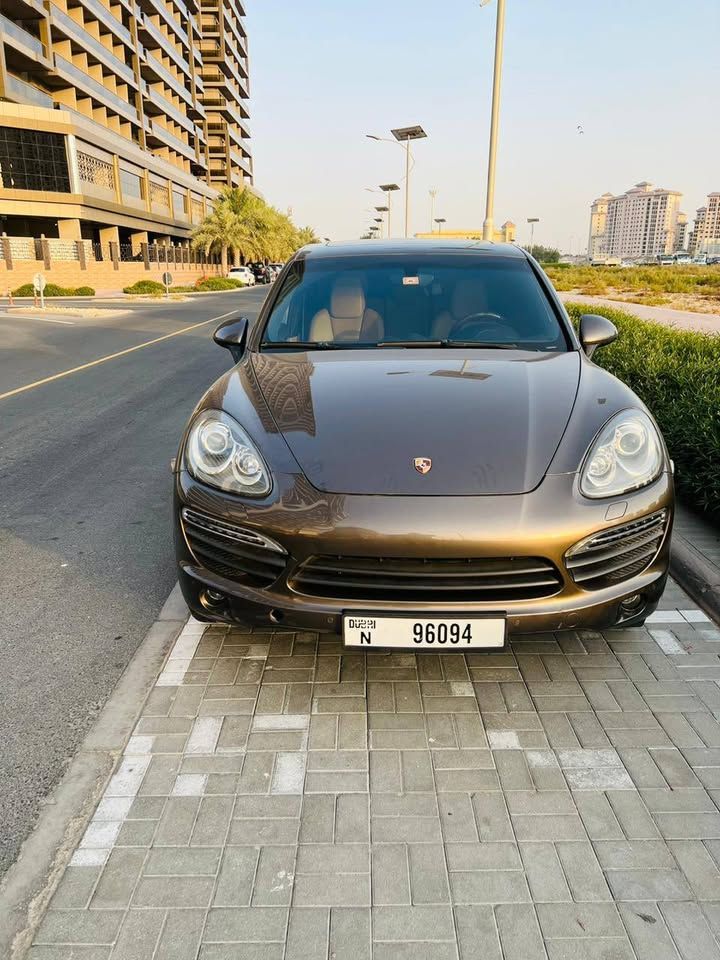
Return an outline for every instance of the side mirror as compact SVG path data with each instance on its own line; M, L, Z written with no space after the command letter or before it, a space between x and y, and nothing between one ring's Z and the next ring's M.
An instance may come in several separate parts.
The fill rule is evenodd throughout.
M579 333L581 344L589 359L598 347L611 343L618 338L618 331L615 325L605 317L592 314L581 315Z
M213 337L215 343L229 350L235 362L239 362L244 354L249 326L249 320L246 316L234 319L230 319L221 324L215 331Z

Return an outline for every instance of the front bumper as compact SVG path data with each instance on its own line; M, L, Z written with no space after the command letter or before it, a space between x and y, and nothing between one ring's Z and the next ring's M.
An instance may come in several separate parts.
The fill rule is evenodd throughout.
M278 477L276 487L267 501L249 503L199 484L183 469L175 475L175 536L180 586L191 611L200 618L258 628L341 633L343 612L364 611L416 614L431 613L501 613L507 616L509 635L582 628L602 629L641 620L655 609L667 579L673 500L672 476L665 474L645 489L610 501L590 501L578 495L573 474L548 476L534 492L518 496L470 497L417 497L349 496L319 492L299 476ZM543 557L551 560L561 575L560 589L551 596L528 600L446 602L441 596L423 595L412 602L326 598L298 593L292 586L293 573L304 560L317 555L380 557ZM184 506L269 537L288 551L287 570L270 586L258 588L207 569L191 552L182 526L181 511ZM641 573L602 589L583 589L575 583L565 566L565 555L572 546L589 536L665 509L669 516L665 536L654 559ZM645 601L639 613L631 617L620 608L623 600L639 593ZM200 599L208 588L224 597L219 607L210 609Z

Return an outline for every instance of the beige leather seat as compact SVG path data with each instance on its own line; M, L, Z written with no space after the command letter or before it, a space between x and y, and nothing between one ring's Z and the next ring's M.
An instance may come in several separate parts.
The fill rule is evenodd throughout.
M360 281L353 277L341 277L335 282L331 295L329 308L318 311L312 319L310 329L310 339L314 341L371 341L379 339L384 335L384 325L381 316L375 311L367 307L364 292Z
M470 315L486 311L488 310L484 283L478 278L469 277L457 282L452 298L450 311L445 310L438 314L433 324L433 336L442 339L448 336L455 324Z

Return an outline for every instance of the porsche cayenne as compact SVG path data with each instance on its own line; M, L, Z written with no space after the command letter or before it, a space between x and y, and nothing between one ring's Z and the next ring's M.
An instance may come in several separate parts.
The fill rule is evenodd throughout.
M231 318L215 331L215 342L229 349L235 365L201 398L182 437L174 474L174 520L179 579L188 605L197 618L261 628L339 632L347 647L457 649L501 647L512 634L639 625L656 606L666 582L673 508L672 466L657 425L637 395L590 359L595 350L618 336L607 318L583 315L577 334L541 267L517 246L416 240L308 246L289 260L251 328L247 318Z

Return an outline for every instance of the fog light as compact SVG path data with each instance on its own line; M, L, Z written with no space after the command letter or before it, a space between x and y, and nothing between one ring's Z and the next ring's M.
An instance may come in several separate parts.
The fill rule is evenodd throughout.
M216 611L225 606L226 598L224 594L218 591L209 588L201 591L199 598L202 606L209 611Z
M645 604L643 596L638 594L625 598L620 605L621 611L624 618L637 615L641 612Z

